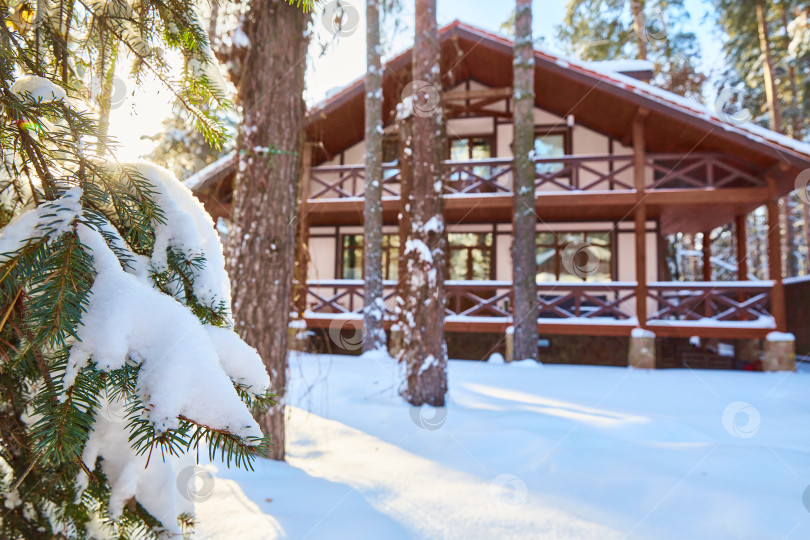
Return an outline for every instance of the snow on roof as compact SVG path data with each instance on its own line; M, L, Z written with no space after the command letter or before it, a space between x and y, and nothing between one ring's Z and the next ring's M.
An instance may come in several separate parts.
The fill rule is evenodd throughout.
M654 71L654 64L648 60L630 59L623 59L621 60L615 60L591 62L588 63L594 68L608 71L616 73L639 72L650 71Z
M194 191L202 187L205 182L222 170L228 169L231 165L231 161L235 158L235 152L230 152L187 178L183 183L190 190Z

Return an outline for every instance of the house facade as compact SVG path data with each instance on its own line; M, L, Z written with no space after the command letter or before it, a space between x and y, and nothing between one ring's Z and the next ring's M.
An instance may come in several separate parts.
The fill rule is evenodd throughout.
M722 101L712 110L649 85L650 67L641 62L592 63L576 62L535 51L535 184L539 352L542 361L626 364L634 328L656 335L657 366L757 367L763 337L787 327L776 198L794 189L796 175L810 166L810 147L744 122L743 118L725 113ZM504 351L511 320L512 170L512 44L508 39L456 21L441 29L443 89L433 89L444 120L446 143L442 197L449 249L446 327L450 357L484 358L492 351ZM362 324L363 290L364 88L360 79L309 111L301 207L303 233L308 253L306 295L300 308L307 327L325 332L350 330ZM404 239L400 226L399 134L393 116L410 78L410 50L386 63L383 87L384 120L383 259L388 326L395 323L393 307ZM666 262L666 233L705 233L728 223L736 224L738 249L736 281L712 281L710 264L705 265L703 282L672 282ZM186 181L214 215L227 220L236 156L224 158ZM744 220L748 213L766 204L773 225L769 236L770 280L748 280ZM711 259L711 245L705 242L704 262Z

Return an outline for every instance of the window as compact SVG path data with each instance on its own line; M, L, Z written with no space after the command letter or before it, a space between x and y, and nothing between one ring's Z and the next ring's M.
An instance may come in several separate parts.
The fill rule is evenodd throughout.
M449 159L461 161L488 159L492 157L492 137L480 136L482 137L456 138L451 138L449 148Z
M341 279L363 279L364 258L363 239L363 234L342 235L341 268ZM382 234L382 253L383 279L390 280L396 280L398 275L399 245L399 236L395 234Z
M610 232L543 232L536 235L537 282L569 281L608 282L612 280L612 245Z
M363 235L344 235L342 249L342 268L341 277L344 279L362 279L363 275Z
M566 155L568 149L566 144L567 132L550 132L544 133L538 132L535 134L534 147L534 153L536 158L549 157L558 157ZM536 171L539 173L551 174L560 171L563 167L563 163L541 163L536 165Z
M482 160L488 159L492 157L493 140L491 137L483 137L457 138L452 138L449 142L449 159L457 161ZM491 174L491 166L475 166L471 168L473 174L481 178L488 178ZM462 180L466 182L473 182L473 179L455 174L448 179L452 182Z
M492 233L448 233L449 254L448 259L448 279L455 280L487 280L492 279L494 269L492 263L493 237Z
M383 163L391 163L399 161L399 140L398 136L384 136L382 144L382 159Z

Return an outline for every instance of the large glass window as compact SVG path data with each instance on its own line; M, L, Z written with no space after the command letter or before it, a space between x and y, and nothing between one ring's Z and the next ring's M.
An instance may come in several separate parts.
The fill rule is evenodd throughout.
M493 233L448 233L449 254L448 259L448 278L452 280L488 280L492 278L493 272L492 256L493 246Z
M341 279L363 279L364 258L363 235L359 234L342 235L341 270ZM383 279L390 280L396 280L398 275L399 244L399 236L395 234L382 234L382 253Z
M613 252L610 232L541 232L536 235L537 282L567 281L572 282L608 282L612 280L612 262Z

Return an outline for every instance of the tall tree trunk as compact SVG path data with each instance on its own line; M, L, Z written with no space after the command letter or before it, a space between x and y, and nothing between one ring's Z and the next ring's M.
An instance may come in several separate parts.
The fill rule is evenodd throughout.
M233 309L236 328L245 341L257 349L270 375L270 389L278 395L277 405L257 419L265 433L273 439L268 458L284 460L284 407L287 365L287 341L295 248L295 227L291 225L295 217L297 190L302 166L301 156L304 111L303 91L307 40L305 36L307 16L284 0L252 0L243 28L250 42L238 87L238 96L243 109L243 118L238 137L239 163L234 192L234 225L228 239L229 248L228 269L233 285Z
M368 351L385 349L385 332L383 327L384 305L383 301L382 270L382 148L383 132L382 109L382 73L380 55L379 0L367 0L366 5L367 35L367 70L365 80L365 138L366 146L365 169L366 173L364 203L364 242L365 246L364 263L364 333L363 350Z
M409 109L412 116L413 136L410 142L413 154L413 179L409 196L410 220L410 232L405 251L407 273L400 277L404 282L403 314L402 323L404 347L400 356L406 367L406 378L403 396L412 405L444 406L447 387L447 355L444 334L446 237L442 209L443 169L443 138L442 115L438 102L441 90L440 49L436 13L436 0L415 0L416 19L413 59L412 95L405 112Z
M534 145L534 63L532 36L532 19L531 0L516 0L516 13L514 59L514 116L514 177L513 256L513 288L514 360L537 359L537 323L538 313L536 275L537 270L535 233L536 227L535 200L535 165L532 158Z
M800 105L799 102L799 96L796 73L794 62L790 61L785 63L787 64L787 72L791 94L791 104L793 112L790 116L790 131L789 135L794 139L801 140L802 130L798 113ZM784 34L785 36L789 36L788 28L789 24L787 3L783 1L781 4L781 16Z
M646 21L644 11L644 0L631 0L631 10L633 19L633 23L638 49L638 59L643 60L647 60L647 48Z
M802 238L806 251L807 266L810 270L810 203L801 197L792 210L790 204L792 200L789 196L787 200L788 208L788 222L787 233L790 238L794 238L792 246L796 255L790 258L795 259L795 273L791 274L791 262L788 266L788 275L798 275L798 265L799 257L797 251L797 233L795 223L790 223L790 216L798 206L800 209L804 226ZM790 116L790 137L801 141L803 131L799 115L799 93L794 62L787 62L787 70L791 93L792 114ZM788 29L789 23L787 2L781 2L781 15L783 28L785 36L789 35ZM789 242L789 252L791 247Z
M767 15L767 9L764 0L757 0L756 5L756 11L758 26L758 30L760 45L760 50L763 57L763 72L767 104L769 115L770 128L777 132L782 132L782 121L780 107L777 94L774 76L773 61L770 45L769 29Z

